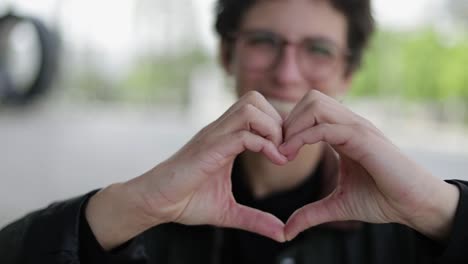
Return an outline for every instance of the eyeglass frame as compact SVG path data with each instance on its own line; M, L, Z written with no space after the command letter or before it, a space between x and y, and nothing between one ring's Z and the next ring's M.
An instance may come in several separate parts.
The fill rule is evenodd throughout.
M307 75L311 75L308 70L304 72L304 66L301 66L301 57L299 56L301 49L300 47L313 42L329 45L336 51L332 63L334 64L329 66L328 72L322 76L313 76L313 79L322 79L327 77L336 70L337 64L341 61L345 62L343 63L344 69L352 56L350 49L341 47L333 41L323 37L307 37L303 38L299 41L291 41L277 33L270 30L258 29L249 29L247 30L242 30L229 35L227 39L233 43L239 39L245 38L245 36L256 34L261 34L266 35L272 39L278 47L275 47L274 56L269 64L264 66L260 69L252 69L258 71L268 71L274 69L280 62L284 55L285 48L292 45L295 49L297 58L296 59L302 72ZM248 45L248 40L244 39L245 45Z

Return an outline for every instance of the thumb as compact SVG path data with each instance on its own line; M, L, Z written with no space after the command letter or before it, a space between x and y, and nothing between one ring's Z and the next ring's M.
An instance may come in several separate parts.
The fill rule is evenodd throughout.
M227 227L235 228L244 230L262 235L270 238L279 242L285 242L284 231L284 223L280 220L271 214L255 209L242 205L236 203L231 210L229 210L226 216L223 225Z
M286 224L285 229L285 237L287 241L294 239L297 235L307 229L321 224L330 222L350 220L341 208L343 207L340 202L335 196L337 189L331 195L323 199L313 203L306 205L299 209L294 212L289 218Z

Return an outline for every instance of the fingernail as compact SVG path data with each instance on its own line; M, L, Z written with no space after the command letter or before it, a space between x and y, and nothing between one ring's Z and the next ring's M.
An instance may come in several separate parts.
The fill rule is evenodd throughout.
M285 236L284 233L280 233L282 234L279 234L278 239L279 237L278 242L283 243L287 241Z
M291 235L290 235L286 235L285 238L287 242L291 241L296 237Z
M285 157L281 155L279 158L278 163L278 165L284 165L288 160L284 158Z

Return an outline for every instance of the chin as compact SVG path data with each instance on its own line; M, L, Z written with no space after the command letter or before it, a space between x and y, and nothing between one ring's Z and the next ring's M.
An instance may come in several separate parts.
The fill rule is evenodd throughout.
M267 97L267 101L276 109L283 119L285 119L293 109L296 105L296 102L293 102L280 99L277 98Z

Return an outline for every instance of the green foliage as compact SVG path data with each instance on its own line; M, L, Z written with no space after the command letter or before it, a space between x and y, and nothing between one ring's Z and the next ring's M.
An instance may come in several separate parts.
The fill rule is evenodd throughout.
M400 97L408 101L431 102L439 103L457 101L468 104L468 36L459 36L457 41L450 41L432 30L420 30L413 32L402 32L380 31L374 37L366 54L362 69L355 74L351 96ZM111 83L102 78L92 69L78 82L80 87L77 94L89 99L105 101L123 101L139 103L172 103L185 104L188 99L188 91L193 70L197 67L213 60L202 49L191 48L184 52L172 54L156 55L150 54L139 59L130 70L126 76L119 77L120 81Z
M188 101L188 92L190 85L190 79L195 68L210 61L209 56L200 49L192 48L182 52L169 54L157 55L148 54L136 61L125 76L118 76L115 78L104 78L103 73L96 68L93 63L89 63L87 70L72 80L74 89L71 91L73 96L93 101L143 103L153 104L154 103L166 103L183 104Z
M468 40L461 37L459 41L451 43L442 36L431 30L426 30L415 32L380 32L375 35L361 71L356 76L351 95L358 96L398 96L411 101L433 101L460 100L468 103Z
M175 55L170 54L161 56L149 56L142 58L130 72L126 78L121 83L117 85L117 91L122 99L140 102L160 102L183 103L187 101L188 91L191 75L194 68L209 60L207 55L199 50L189 50L187 52Z
M102 76L97 68L90 65L85 71L78 74L68 81L73 84L68 90L70 97L83 98L90 101L114 101L118 99L117 95L114 91L112 84ZM63 86L68 87L68 84Z
M450 49L446 51L446 56L441 59L441 70L439 75L438 82L439 89L441 89L440 94L443 99L459 98L468 103L468 41L465 42Z
M436 35L431 32L424 32L420 35L408 38L408 41L404 45L402 52L402 59L401 63L403 68L403 80L401 93L406 97L412 99L436 99L440 98L440 90L437 79L441 69L440 61L445 52L444 48L441 44Z

